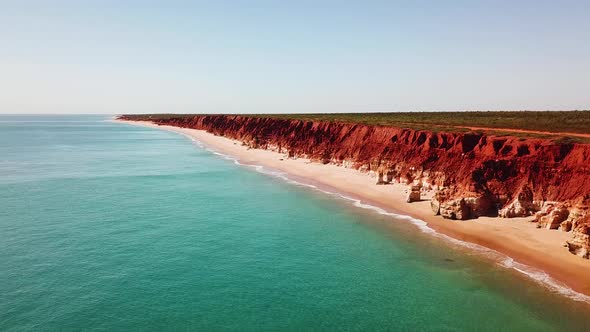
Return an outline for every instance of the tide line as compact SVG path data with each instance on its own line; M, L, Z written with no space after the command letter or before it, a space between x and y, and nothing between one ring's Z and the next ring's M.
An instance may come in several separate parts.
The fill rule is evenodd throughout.
M566 285L556 280L543 271L518 262L509 256L492 249L477 244L459 240L438 232L427 225L425 221L409 216L388 211L380 207L365 203L358 199L350 197L335 191L326 190L312 184L299 181L289 178L288 174L284 172L268 169L261 165L240 163L235 157L221 153L215 150L187 134L180 133L190 139L197 146L225 159L230 161L239 166L252 168L263 174L279 178L290 184L315 190L344 200L349 202L355 206L363 209L370 210L378 214L392 217L393 219L406 221L416 226L422 232L442 239L452 244L468 249L477 254L493 260L499 265L505 268L514 270L522 274L548 289L563 296L567 297L575 301L590 303L590 296L575 291Z

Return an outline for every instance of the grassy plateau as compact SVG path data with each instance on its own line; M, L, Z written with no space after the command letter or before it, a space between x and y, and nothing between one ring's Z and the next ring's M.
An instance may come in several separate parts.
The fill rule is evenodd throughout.
M468 112L401 112L379 113L327 113L305 114L239 114L243 116L266 118L288 119L330 122L358 123L369 125L400 127L421 130L454 132L461 131L480 131L496 135L508 135L522 137L541 137L550 138L565 142L590 142L590 111L470 111ZM145 114L143 115L125 115L130 119L152 120L179 117L192 117L205 114Z

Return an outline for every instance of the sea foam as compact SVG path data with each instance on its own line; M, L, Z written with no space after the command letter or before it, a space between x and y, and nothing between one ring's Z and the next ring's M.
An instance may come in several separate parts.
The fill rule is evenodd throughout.
M502 267L516 271L529 278L551 291L569 298L575 301L590 303L590 296L577 292L566 285L553 278L544 271L516 261L511 257L492 249L477 244L456 239L447 235L440 233L428 226L425 221L406 215L388 211L380 207L362 202L362 200L345 195L335 191L326 190L315 185L301 180L295 180L289 177L288 173L264 167L263 165L241 163L237 158L219 152L187 134L180 133L189 138L193 143L199 147L225 159L231 161L236 165L254 169L260 173L281 179L290 184L315 190L349 202L353 205L360 208L373 211L378 214L388 216L397 221L405 221L414 225L422 232L434 236L459 247L465 248L478 255L492 260Z

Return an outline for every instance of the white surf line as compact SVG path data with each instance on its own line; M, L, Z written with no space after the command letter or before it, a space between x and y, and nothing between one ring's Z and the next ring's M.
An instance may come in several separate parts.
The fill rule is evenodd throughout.
M258 172L285 180L288 183L303 187L307 187L350 202L355 206L364 209L371 210L379 214L389 216L393 218L408 221L419 228L423 232L445 240L451 243L471 250L475 253L495 261L499 265L505 268L514 270L528 277L549 290L578 302L583 302L590 303L590 296L577 292L566 285L553 278L544 271L516 261L511 257L492 249L477 244L456 239L447 235L440 233L428 226L425 221L406 215L390 212L380 207L364 203L359 199L350 197L337 192L328 191L311 184L294 180L288 177L288 173L277 171L267 170L261 165L240 163L237 158L217 151L186 133L170 130L169 131L177 133L190 139L194 144L203 149L230 161L239 166L254 168Z

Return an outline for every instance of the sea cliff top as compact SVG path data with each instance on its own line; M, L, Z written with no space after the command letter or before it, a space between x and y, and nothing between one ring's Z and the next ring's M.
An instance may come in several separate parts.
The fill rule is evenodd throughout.
M130 120L163 120L172 118L214 115L237 115L247 117L270 118L290 120L355 123L367 125L399 127L420 130L454 132L478 131L501 136L506 135L522 137L553 138L565 142L590 142L590 110L573 110L571 111L477 111L455 112L399 112L377 113L325 113L303 114L145 114L125 115L121 117Z

